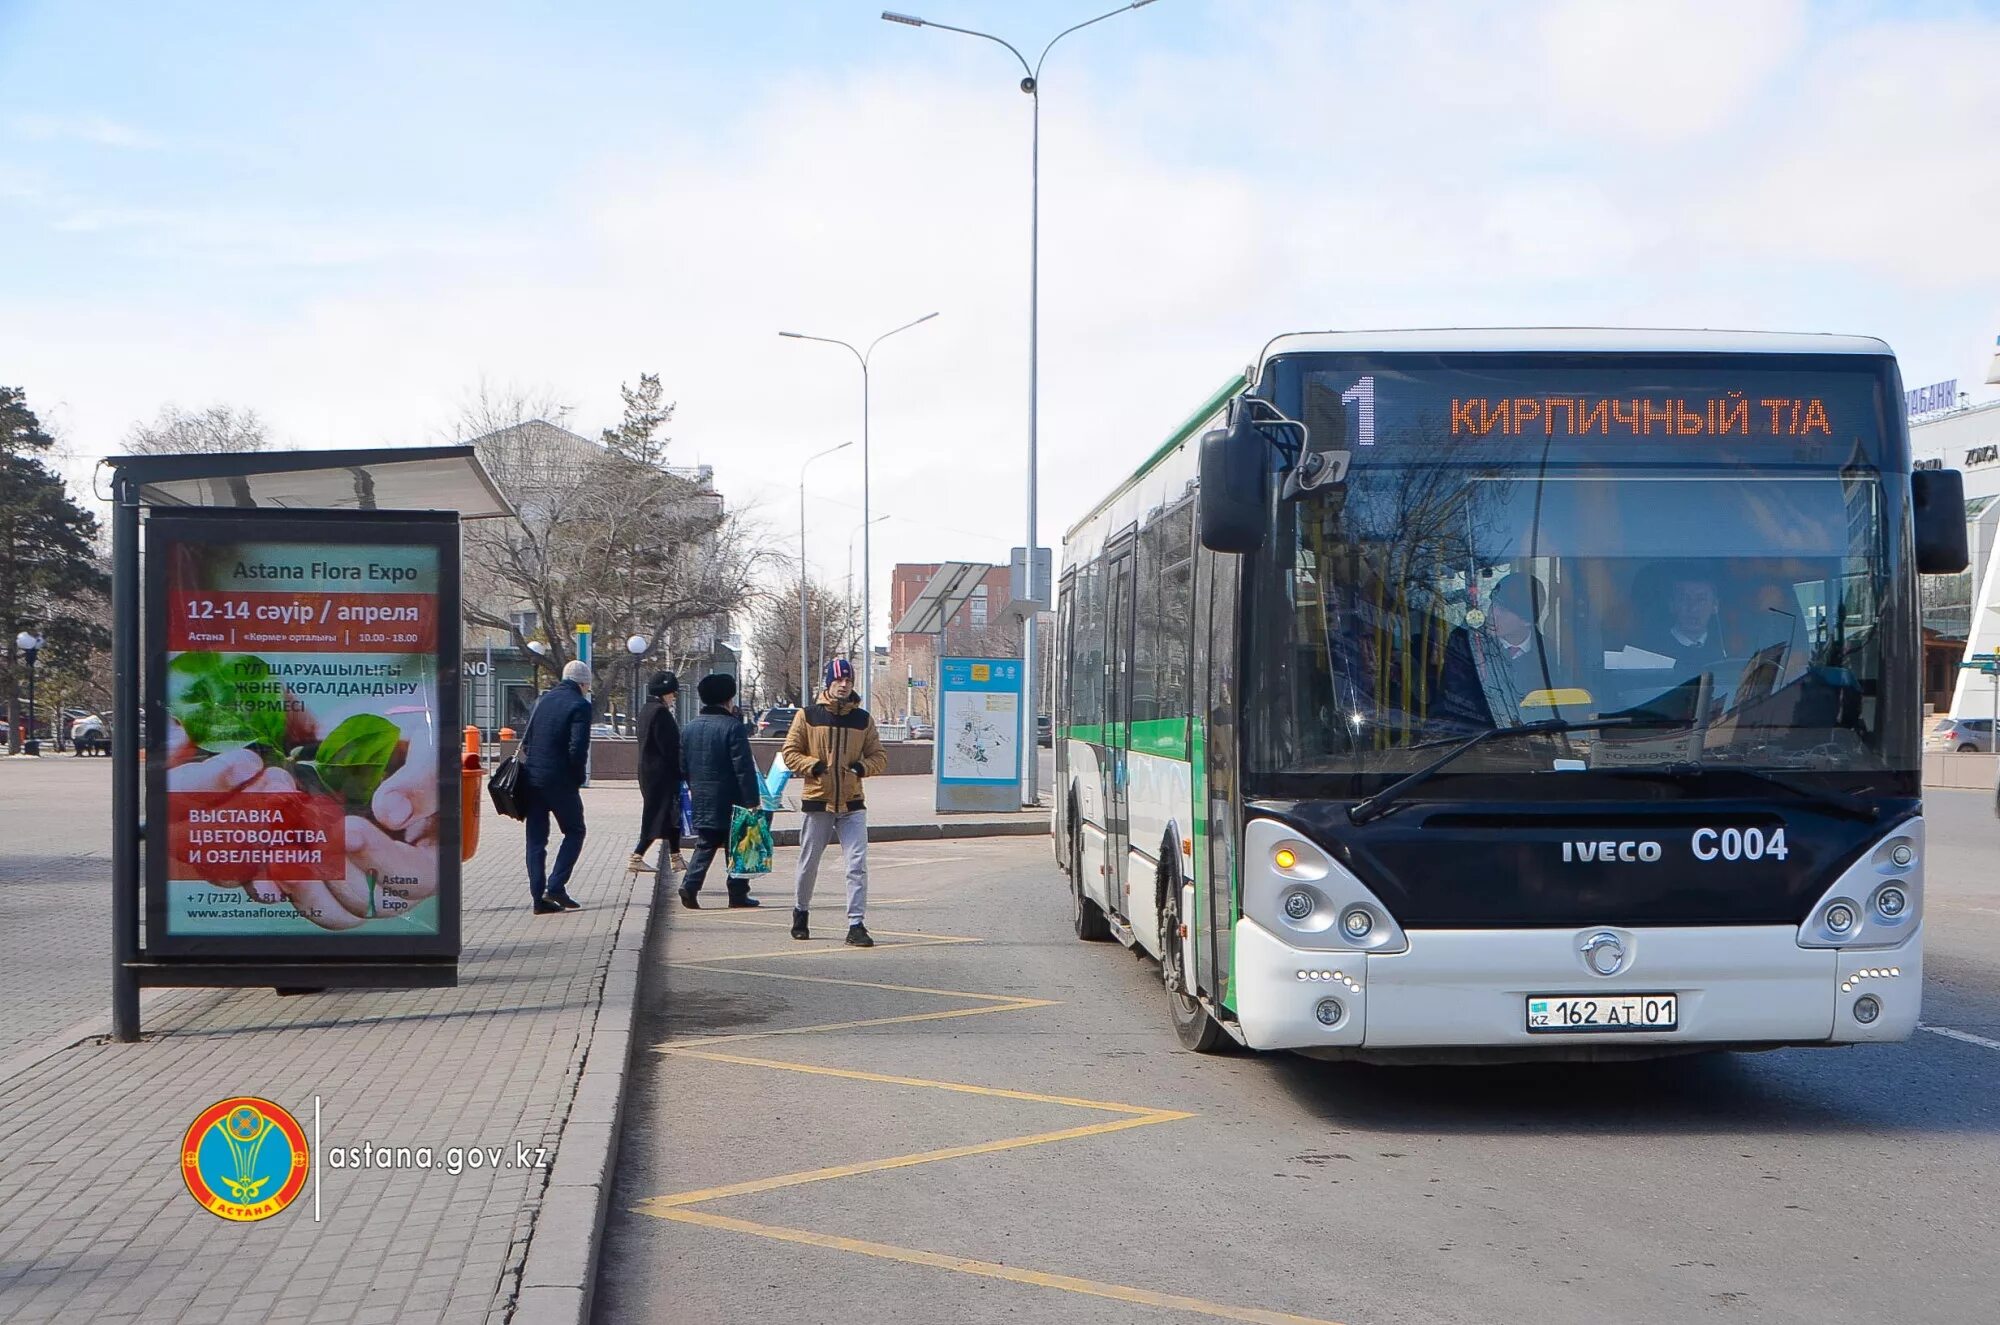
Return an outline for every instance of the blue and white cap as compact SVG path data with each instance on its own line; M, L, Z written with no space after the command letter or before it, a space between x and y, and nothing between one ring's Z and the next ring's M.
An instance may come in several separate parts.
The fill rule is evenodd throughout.
M823 673L823 685L829 687L838 681L853 682L855 674L852 663L845 659L833 659L826 664Z

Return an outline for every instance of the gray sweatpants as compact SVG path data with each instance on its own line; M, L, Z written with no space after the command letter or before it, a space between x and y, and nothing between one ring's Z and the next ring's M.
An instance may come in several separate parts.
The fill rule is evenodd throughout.
M795 910L809 911L822 852L837 836L847 860L847 915L850 926L863 923L867 889L867 838L866 813L863 809L844 812L810 811L804 813L795 889Z

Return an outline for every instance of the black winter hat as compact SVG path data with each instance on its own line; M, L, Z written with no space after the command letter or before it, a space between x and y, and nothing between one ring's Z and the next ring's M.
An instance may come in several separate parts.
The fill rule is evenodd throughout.
M658 697L678 693L678 679L676 673L669 670L656 673L650 680L647 689L648 696Z
M722 706L733 700L739 691L735 677L726 674L714 673L702 678L697 685L697 694L702 704L712 706Z

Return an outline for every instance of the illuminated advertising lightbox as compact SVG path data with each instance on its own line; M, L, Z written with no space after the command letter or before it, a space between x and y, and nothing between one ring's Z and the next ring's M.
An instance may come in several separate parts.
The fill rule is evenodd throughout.
M149 953L263 960L454 956L459 947L459 571L457 517L427 513L247 513L204 511L153 515L147 530L147 949Z

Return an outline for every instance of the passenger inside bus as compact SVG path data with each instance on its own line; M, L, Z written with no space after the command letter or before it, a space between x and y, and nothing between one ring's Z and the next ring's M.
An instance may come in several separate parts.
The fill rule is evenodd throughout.
M1516 573L1501 577L1486 593L1482 621L1453 629L1448 640L1431 720L1447 733L1513 725L1546 717L1546 713L1522 711L1522 700L1536 692L1550 690L1557 685L1540 624L1548 600L1542 582L1532 574Z
M1714 578L1700 567L1686 566L1648 575L1642 572L1634 586L1634 597L1648 614L1631 646L1668 659L1682 671L1718 662L1728 654L1718 616L1718 595Z

